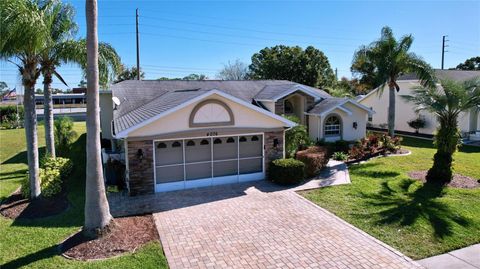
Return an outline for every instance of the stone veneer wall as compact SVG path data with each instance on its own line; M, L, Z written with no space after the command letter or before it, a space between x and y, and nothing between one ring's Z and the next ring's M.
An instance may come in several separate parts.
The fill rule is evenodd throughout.
M150 194L154 193L154 185L153 150L153 140L143 140L141 141L127 141L128 147L128 155L129 183L130 195L132 196L144 194ZM138 160L137 153L140 148L143 152L143 160Z
M284 152L284 130L280 130L282 131L267 132L266 131L264 135L265 167L265 172L268 173L268 167L270 162L276 159L284 158L285 157ZM278 146L274 148L274 140L278 138Z

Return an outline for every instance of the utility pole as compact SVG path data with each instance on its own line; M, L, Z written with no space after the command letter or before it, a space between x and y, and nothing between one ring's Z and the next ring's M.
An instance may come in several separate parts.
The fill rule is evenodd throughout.
M335 76L337 82L338 80L338 71L336 67L335 69Z
M138 7L136 10L136 51L137 69L137 80L140 80L140 68L139 51L139 33L138 28L139 30L138 21L139 16L138 11Z
M444 68L444 56L445 52L449 52L444 50L446 49L445 48L449 46L445 44L448 40L446 40L447 35L444 35L442 38L442 50L441 67L442 71Z

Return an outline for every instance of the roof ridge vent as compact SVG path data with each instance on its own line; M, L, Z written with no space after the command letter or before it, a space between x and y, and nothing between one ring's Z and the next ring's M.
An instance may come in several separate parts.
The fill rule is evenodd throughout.
M193 92L198 91L202 88L195 88L193 89L184 89L174 90L174 92Z

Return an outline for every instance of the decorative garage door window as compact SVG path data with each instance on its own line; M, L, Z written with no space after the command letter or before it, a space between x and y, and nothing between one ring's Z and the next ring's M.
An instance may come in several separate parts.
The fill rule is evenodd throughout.
M195 187L197 183L205 185L214 185L241 181L242 177L257 174L263 174L263 136L260 134L256 135L211 137L165 141L161 141L155 142L155 175L157 184L177 184L174 189L180 189L190 186Z
M339 136L340 134L341 126L341 122L338 116L334 115L330 115L332 116L327 117L325 121L324 132L325 136Z
M195 106L190 115L189 122L190 127L200 127L217 126L221 126L234 125L234 117L231 109L224 102L214 99L206 100L201 102Z

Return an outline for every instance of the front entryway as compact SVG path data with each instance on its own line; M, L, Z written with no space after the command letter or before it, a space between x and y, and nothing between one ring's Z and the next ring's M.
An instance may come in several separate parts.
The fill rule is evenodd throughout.
M204 137L172 140L162 140L154 142L154 160L155 168L154 172L155 180L155 191L159 192L240 182L264 179L263 133L244 135Z

